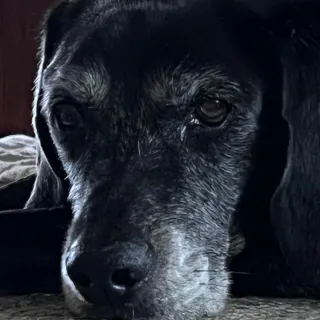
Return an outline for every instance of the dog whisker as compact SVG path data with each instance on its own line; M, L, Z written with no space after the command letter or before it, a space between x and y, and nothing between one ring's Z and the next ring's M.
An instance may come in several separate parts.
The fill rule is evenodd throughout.
M140 158L141 156L141 150L140 145L140 141L138 141L138 152Z
M207 273L205 272L212 273L219 273L219 271L215 270L195 270L192 272L198 273L198 272L200 273L202 272ZM245 272L229 271L228 272L228 273L233 274L238 274L249 275L252 273Z
M69 229L65 226L61 225L56 225L56 228L60 228L59 229L67 231Z

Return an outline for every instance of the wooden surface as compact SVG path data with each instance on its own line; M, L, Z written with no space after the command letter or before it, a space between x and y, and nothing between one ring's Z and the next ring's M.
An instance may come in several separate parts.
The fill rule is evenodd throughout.
M0 0L0 136L15 133L32 133L31 122L32 92L33 85L36 69L37 31L44 12L53 2L53 0Z

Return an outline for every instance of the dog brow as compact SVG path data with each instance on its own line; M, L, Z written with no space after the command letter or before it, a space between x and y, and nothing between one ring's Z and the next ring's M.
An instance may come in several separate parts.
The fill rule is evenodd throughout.
M182 63L173 69L168 69L164 68L160 70L147 79L145 89L149 96L154 101L165 101L169 104L177 105L181 103L189 103L199 91L202 89L209 93L212 91L216 93L227 93L239 96L243 95L240 83L236 80L231 78L222 70L218 67L205 66L198 70L189 69L187 65Z
M103 101L106 99L110 86L110 78L105 69L101 65L99 68L96 64L90 63L92 64L84 66L72 65L66 65L56 70L50 78L45 81L44 88L48 88L52 95L53 96L61 96L65 95L70 96L78 102L82 104L87 104L91 106L99 105Z

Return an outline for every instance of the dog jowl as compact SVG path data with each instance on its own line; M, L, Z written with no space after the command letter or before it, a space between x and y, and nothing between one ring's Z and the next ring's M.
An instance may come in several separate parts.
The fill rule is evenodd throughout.
M198 319L218 313L225 305L229 288L227 264L229 245L229 224L238 202L252 161L251 156L259 121L266 84L259 59L261 55L255 44L258 39L253 28L245 27L250 17L239 18L224 1L188 1L139 1L64 1L48 14L45 25L35 101L34 124L41 147L39 173L33 194L28 205L57 204L68 201L73 209L73 219L67 234L62 260L62 279L67 305L77 315L115 319ZM55 189L43 192L44 182L47 189Z

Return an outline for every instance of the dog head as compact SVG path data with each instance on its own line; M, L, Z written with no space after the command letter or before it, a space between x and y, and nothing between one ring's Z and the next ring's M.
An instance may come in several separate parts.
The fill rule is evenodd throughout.
M223 308L228 295L229 281L226 262L228 257L230 221L236 208L252 164L255 143L265 97L272 86L269 76L271 63L254 17L241 6L230 1L119 1L63 1L47 15L42 39L41 56L35 96L34 125L41 149L39 155L39 174L27 206L32 207L63 204L68 200L72 206L73 218L67 234L61 266L64 292L69 308L78 315L107 317L111 319L195 319L216 314Z

